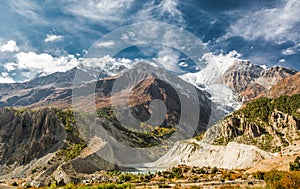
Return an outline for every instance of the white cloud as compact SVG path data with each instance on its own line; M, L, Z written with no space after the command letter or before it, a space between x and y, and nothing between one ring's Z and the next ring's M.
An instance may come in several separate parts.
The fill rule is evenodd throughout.
M281 59L280 58L279 63L284 63L285 61L285 59Z
M237 22L232 25L229 30L226 37L235 36L240 36L248 40L254 40L259 38L263 38L266 40L273 40L278 42L288 40L300 40L299 31L295 28L299 25L300 9L300 1L296 0L287 0L283 6L281 5L275 8L269 9L261 9L258 11L251 13L246 13L242 18L237 20Z
M66 56L58 57L54 57L49 54L45 53L39 54L32 52L24 53L26 52L21 52L16 55L16 65L13 66L16 68L22 70L28 70L30 74L26 77L33 77L37 74L40 73L49 74L60 71L66 71L78 65L78 61L75 58ZM9 64L4 66L9 67Z
M9 62L9 63L4 64L4 68L9 72L15 70L17 65L17 64L13 62Z
M172 21L177 23L181 25L184 25L184 20L183 15L181 11L178 7L179 5L179 1L177 0L162 0L158 5L154 2L157 2L153 0L146 3L145 3L143 7L137 14L134 18L135 20L146 21L160 21L161 17L164 17L168 19L172 19Z
M96 44L97 47L110 47L114 45L115 45L114 41L109 41L105 42L101 42Z
M223 54L215 55L212 53L205 53L202 58L202 60L206 62L207 66L203 69L196 73L188 73L181 76L180 77L186 81L191 83L198 84L211 84L217 82L217 79L225 73L229 67L233 65L236 61L241 61L241 54L234 50L227 54Z
M129 69L133 67L136 63L140 61L139 59L135 60L132 60L124 58L113 58L108 55L105 55L105 56L97 58L79 58L80 63L79 67L85 70L89 70L89 74L90 72L96 79L99 75L99 68L102 72L103 71L109 75L109 76L113 76L121 72L126 68Z
M178 73L183 73L183 71L178 64L180 60L180 51L188 56L190 55L194 57L195 54L201 54L200 50L203 45L199 43L198 38L182 29L183 28L176 27L166 24L162 24L154 22L150 23L141 25L133 25L130 30L122 33L121 39L127 44L132 44L144 46L150 45L150 47L140 49L143 54L147 56L152 55L156 52L156 56L151 60L155 62L161 67L172 72ZM199 47L196 52L190 49L196 48L194 47ZM201 55L198 56L201 57Z
M44 41L47 42L51 42L58 41L63 39L63 36L59 35L47 34L47 35Z
M3 72L1 73L2 77L9 77L9 73L7 72Z
M160 8L161 15L162 14L169 13L171 16L176 17L182 17L182 13L181 12L177 7L178 7L178 2L179 4L178 0L165 0L161 1L161 2L158 7Z
M29 80L33 78L37 75L47 75L56 72L64 72L69 70L75 67L79 67L86 68L89 70L94 70L95 74L99 74L97 70L101 69L109 75L114 75L119 72L125 68L130 68L134 65L139 61L138 59L133 61L128 59L122 58L113 58L107 55L102 57L96 58L78 58L74 55L70 54L66 56L54 57L52 55L45 53L38 54L34 52L21 52L16 54L15 58L16 58L15 62L9 62L3 65L5 69L5 72L2 72L0 76L0 82L5 83L10 83L15 82L14 79L16 77L16 73L20 74L17 76L25 79L21 81Z
M181 73L183 72L179 66L178 65L179 58L180 54L174 50L170 48L163 48L162 50L157 53L157 57L152 59L155 60L153 61L165 69L169 71L177 73Z
M68 2L70 3L66 5L66 11L74 15L87 18L90 19L103 22L106 21L111 21L120 22L124 21L129 18L128 17L124 17L124 15L130 8L134 0L113 0L115 1L107 0L89 0L80 2L71 0Z
M286 49L284 49L280 52L284 55L292 55L297 53L297 51L300 51L300 43L299 43L295 45Z
M0 49L2 53L3 52L15 52L19 51L19 47L17 45L15 41L11 40L9 40L6 44L2 45Z
M6 72L2 72L0 78L0 83L15 83L15 81L8 75L10 74Z
M280 52L284 55L291 55L296 53L293 49L289 48L288 49L284 49Z
M178 65L181 67L188 67L188 64L185 62L180 62Z
M45 25L46 23L45 19L42 18L38 13L39 10L43 8L42 7L37 5L34 1L26 0L18 1L20 0L11 0L7 2L9 2L9 5L12 10L23 18L28 18L26 19L30 20L30 25L33 21L33 23L36 23L40 25Z

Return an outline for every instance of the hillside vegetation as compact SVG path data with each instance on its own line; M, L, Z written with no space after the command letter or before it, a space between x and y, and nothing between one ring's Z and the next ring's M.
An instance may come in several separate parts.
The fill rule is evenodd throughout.
M239 110L232 115L236 116L240 115L244 115L245 118L250 119L250 121L258 120L267 123L269 122L271 114L276 110L293 116L299 120L300 118L300 94L295 94L297 95L290 96L286 96L286 95L273 99L265 97L259 98L249 103Z
M258 146L261 149L266 151L277 152L290 145L295 141L300 139L299 137L300 119L300 93L292 96L283 96L273 99L264 97L255 100L245 105L239 110L228 116L224 120L217 124L214 133L215 137L214 140L214 144L225 145L231 141Z

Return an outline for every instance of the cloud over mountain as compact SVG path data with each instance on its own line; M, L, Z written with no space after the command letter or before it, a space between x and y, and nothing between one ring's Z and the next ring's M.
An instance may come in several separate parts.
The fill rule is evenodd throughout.
M300 3L296 0L259 1L233 0L226 0L220 1L216 0L206 1L191 0L187 1L171 0L151 0L146 2L140 1L126 0L107 1L91 0L79 2L74 0L61 1L57 2L52 0L47 1L29 0L20 1L12 0L4 0L0 6L0 21L2 25L0 29L0 50L2 54L0 58L0 72L7 72L10 76L18 81L23 79L15 77L20 74L12 69L21 65L29 72L36 72L33 70L46 71L40 67L50 64L62 68L73 66L74 62L69 61L68 54L76 55L75 58L83 57L85 53L97 40L121 27L127 26L131 24L147 22L160 22L169 24L190 32L203 41L214 55L226 54L234 50L241 54L243 59L248 59L257 64L269 66L280 64L299 70L300 46L300 39L299 35L300 29L299 15ZM137 46L124 50L121 58L131 59L140 58L152 59L163 66L169 68L178 73L185 67L179 65L189 65L190 63L182 59L180 48L174 49L166 47L154 47L152 43L145 47ZM176 33L166 33L160 36L162 41L175 42L172 38ZM115 41L108 41L99 45L108 47L114 45L119 39ZM158 30L145 28L140 32L156 34ZM23 62L24 58L34 62ZM42 57L44 60L35 60ZM27 55L34 57L30 59Z

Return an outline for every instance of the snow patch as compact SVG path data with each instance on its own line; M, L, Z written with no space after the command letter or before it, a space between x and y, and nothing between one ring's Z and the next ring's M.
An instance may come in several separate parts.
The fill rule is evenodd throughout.
M207 66L203 69L198 72L194 73L188 73L181 76L180 77L184 80L193 84L200 85L198 84L203 84L216 83L216 80L225 73L227 69L235 63L235 62L240 60L241 54L237 53L238 52L234 50L225 55L223 54L215 55L212 53L208 53L204 54L201 61L203 61L207 62Z
M179 76L182 79L194 85L199 88L208 92L211 94L211 100L217 104L219 108L223 110L227 113L229 113L237 109L241 106L241 103L237 101L237 96L233 94L232 90L227 86L222 84L218 84L218 80L228 69L230 67L240 61L245 61L240 59L241 55L234 50L225 55L224 54L216 55L211 53L207 53L202 57L203 61L207 62L207 66L203 69L198 72L194 73L189 73Z

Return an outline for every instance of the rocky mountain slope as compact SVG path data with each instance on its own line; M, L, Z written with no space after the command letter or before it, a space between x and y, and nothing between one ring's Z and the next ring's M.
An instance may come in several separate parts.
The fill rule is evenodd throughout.
M229 142L234 141L240 143L254 145L265 151L278 152L291 145L296 141L300 140L300 94L289 96L282 96L274 99L266 98L259 98L247 104L239 110L228 116L222 121L217 124L206 132L204 138L208 139L211 138L214 144L225 145Z
M247 102L262 94L271 89L271 87L275 85L282 80L297 73L295 70L290 69L279 66L271 67L266 69L258 65L253 64L249 61L238 61L229 68L217 81L228 86L232 89L234 93L238 95L240 101Z
M63 141L66 137L65 130L60 120L56 118L55 110L46 109L38 110L34 112L26 110L21 110L15 111L11 109L0 109L0 128L1 132L0 134L1 146L0 165L12 165L17 166L26 164L35 158L39 158L43 156L47 153L51 151L55 151L62 145Z
M54 178L58 182L68 182L72 181L77 182L81 180L77 177L81 174L87 174L102 170L123 170L123 167L105 160L96 152L105 144L102 139L97 137L96 133L92 133L90 140L87 140L78 126L76 121L74 112L67 109L63 110L55 108L44 108L32 110L26 109L17 109L5 108L0 111L1 124L0 133L1 148L0 161L1 170L0 171L0 179L22 178L27 180L35 186L51 184ZM173 133L162 133L158 131L150 134L140 133L127 130L122 125L116 125L114 118L104 115L99 111L99 121L96 123L98 127L105 123L104 128L111 131L111 135L128 143L133 147L139 147L143 145L149 146L154 145L163 140L165 135ZM86 123L90 120L91 116L85 113L80 119Z
M25 83L7 84L0 84L0 107L18 106L18 109L4 108L0 110L0 161L2 178L15 177L28 177L34 186L48 184L50 178L64 182L81 180L78 175L103 170L125 169L124 165L131 165L135 168L143 167L156 168L165 168L181 164L204 166L215 166L225 168L249 168L263 159L273 157L275 153L286 151L300 139L300 98L298 92L299 74L291 70L279 67L264 69L249 62L240 62L232 66L220 79L221 84L212 84L209 89L200 85L195 86L179 78L160 69L144 63L137 64L133 69L127 70L118 75L100 79L96 79L88 73L76 68L64 73L56 73L34 79ZM224 99L224 94L219 92L219 97L207 93L218 91L226 92L227 90L240 95L240 100L247 101L258 96L276 97L278 91L293 96L281 96L275 99L265 98L260 98L245 105L239 110L219 121L226 113L230 113L233 109L224 105L220 99ZM164 145L163 151L156 150L151 152L152 156L148 156L148 148L159 146ZM63 109L73 105L74 111ZM234 101L233 94L225 97ZM113 159L106 159L101 155L106 155ZM98 155L101 150L106 154ZM80 81L73 82L79 76ZM220 100L220 104L213 103ZM109 147L105 147L108 140ZM190 138L195 136L198 140ZM230 87L225 89L226 84Z
M43 172L49 176L60 164L64 163L64 159L68 158L70 159L74 158L72 153L76 151L80 151L80 149L74 150L80 146L84 147L84 142L81 138L75 125L70 120L70 115L67 116L68 112L52 108L40 109L34 110L5 108L0 110L1 123L0 124L1 158L0 162L1 166L1 178L26 177L26 175L32 175L36 172ZM48 182L51 178L47 178Z
M211 77L210 70L204 70L198 73L188 74L181 76L182 79L197 86L199 89L208 91L211 95L210 99L219 105L219 109L222 109L228 113L239 107L238 101L246 102L267 92L271 87L284 78L294 75L296 71L277 66L267 69L255 65L248 61L236 61L232 66L225 66L221 64L214 68L215 73L212 79ZM74 85L75 74L80 75L80 79L84 82L96 80L100 77L97 84L91 84L95 87L100 87L99 92L99 106L108 106L104 103L109 103L109 98L103 98L103 96L108 97L108 93L112 89L113 83L118 77L122 76L122 72L130 72L124 68L120 68L119 64L117 67L119 71L115 71L112 73L120 73L113 77L99 70L85 68L85 71L81 69L75 68L66 72L59 72L45 76L35 78L30 81L24 83L4 84L0 84L0 107L15 106L24 106L31 107L52 106L65 108L70 106L72 102L72 90L78 87ZM139 66L135 66L132 70L139 69ZM219 91L222 91L221 96ZM78 85L81 83L75 83ZM97 77L94 76L96 73Z
M163 102L166 106L165 109L167 110L165 118L160 118L159 115L153 116L150 122L162 124L158 122L166 118L167 124L172 125L178 124L181 119L184 125L192 121L197 122L193 125L198 125L197 132L201 130L205 130L208 125L218 120L226 114L223 110L216 110L212 107L216 105L210 101L209 94L180 79L176 76L157 68L153 67L146 63L140 63L132 69L125 71L117 76L96 80L88 73L76 68L64 73L55 73L50 75L37 78L25 83L5 84L0 84L0 107L27 107L31 108L38 107L48 107L69 108L72 106L83 111L92 111L93 107L100 108L115 106L134 115L134 119L141 121L150 120L151 102L154 100ZM137 124L129 121L129 125ZM189 118L180 115L190 115ZM199 111L199 115L194 113ZM124 122L128 121L124 118ZM79 78L79 81L75 80Z
M283 79L275 85L271 87L271 89L264 93L266 94L262 95L265 96L272 98L275 98L283 95L287 95L300 94L300 72L298 72L298 73L289 77Z
M245 105L239 110L228 116L210 128L204 133L193 139L177 142L168 153L156 161L145 165L149 167L164 167L175 166L181 164L200 166L214 166L231 169L238 168L250 168L262 161L270 160L279 155L283 155L287 156L292 155L299 154L300 134L300 94L290 96L282 96L275 99L263 98L257 99Z
M190 138L204 131L216 121L225 115L224 111L214 109L214 105L209 98L209 94L196 88L173 75L167 73L146 64L139 64L133 69L114 77L89 81L89 75L83 72L83 82L71 85L72 77L79 73L77 68L65 73L57 73L24 83L9 85L3 84L1 90L3 106L22 106L17 109L3 108L0 113L1 127L0 131L1 149L0 164L2 168L1 173L4 178L11 177L25 177L33 174L37 183L47 184L49 178L55 177L56 181L76 181L79 173L90 173L104 169L123 169L122 165L128 163L135 163L152 161L161 156L160 152L153 153L151 157L145 156L147 148L163 144L165 152L173 143L163 143L167 140L181 140ZM112 162L100 157L98 151L104 140L110 141L111 152L113 157ZM69 106L72 95L71 90L77 90L84 93L76 93L77 100L73 103L76 112L60 108ZM151 104L153 100L159 100L165 104L166 113L161 112L160 106L156 107ZM88 105L89 97L95 95L94 102L95 107ZM103 138L99 130L100 126L108 135ZM96 106L97 119L94 123L93 110ZM130 154L124 152L124 146L128 146L128 150L132 150ZM133 114L133 121L126 117L128 113ZM116 116L125 113L125 120ZM114 94L116 98L114 106L112 106ZM40 91L52 90L45 94ZM36 95L30 91L37 91ZM130 85L131 81L135 85Z
M73 81L78 68L73 69L66 72L59 72L52 74L46 76L38 77L30 81L23 83L4 84L0 84L0 107L11 107L29 106L33 107L36 106L49 105L56 102L60 102L62 104L66 104L70 103L70 97L72 93L71 88L72 90Z
M294 70L278 66L267 68L254 64L247 60L234 60L234 59L228 62L223 62L220 60L208 65L201 71L194 73L188 73L179 77L203 90L208 91L211 95L210 99L215 103L219 104L218 108L228 113L230 113L240 108L242 104L250 101L255 98L265 95L269 89L285 78L292 76L297 72Z

